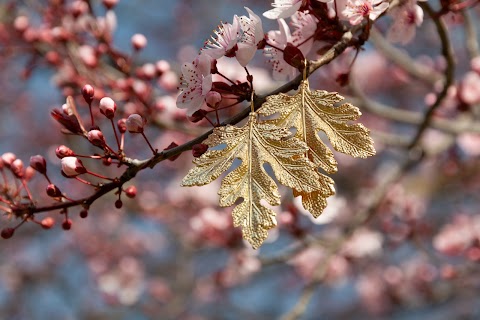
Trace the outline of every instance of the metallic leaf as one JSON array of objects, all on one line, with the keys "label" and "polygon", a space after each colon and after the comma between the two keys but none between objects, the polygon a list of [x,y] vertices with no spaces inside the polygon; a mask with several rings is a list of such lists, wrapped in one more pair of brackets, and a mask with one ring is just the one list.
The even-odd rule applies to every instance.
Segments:
[{"label": "metallic leaf", "polygon": [[225,147],[219,150],[209,150],[200,157],[194,160],[196,167],[190,170],[186,177],[182,181],[182,186],[204,185],[214,180],[231,166],[236,158],[241,159],[241,164],[227,175],[223,180],[219,192],[220,197],[219,204],[224,207],[233,205],[240,199],[244,200],[233,209],[233,217],[234,225],[242,227],[243,236],[254,248],[258,248],[268,236],[267,231],[276,225],[275,214],[271,209],[261,204],[261,199],[272,206],[280,205],[280,197],[275,181],[269,176],[264,167],[265,162],[270,165],[277,180],[281,183],[299,192],[308,193],[325,192],[326,185],[322,183],[319,173],[315,170],[315,166],[306,156],[308,149],[307,144],[292,136],[288,128],[280,127],[270,123],[258,123],[257,113],[251,113],[247,122],[243,127],[239,128],[229,125],[217,128],[204,142],[211,148]]},{"label": "metallic leaf", "polygon": [[[361,114],[358,108],[348,103],[343,104],[337,107],[333,104],[343,101],[343,97],[336,93],[331,93],[322,90],[310,91],[308,81],[302,81],[298,92],[292,96],[281,94],[269,96],[257,113],[268,116],[278,113],[279,117],[271,121],[272,124],[282,127],[290,128],[294,127],[296,131],[295,137],[305,142],[309,148],[308,157],[314,164],[316,168],[322,169],[328,173],[333,173],[337,171],[337,164],[332,152],[319,137],[318,133],[323,130],[334,149],[338,151],[352,156],[365,158],[375,154],[373,142],[369,135],[369,130],[359,123],[352,124],[348,122],[357,120]],[[320,191],[310,192],[294,188],[294,196],[301,195],[304,208],[310,212],[314,217],[318,217],[326,206],[326,198],[334,193],[333,182],[329,177],[320,174],[320,182],[324,188]]]}]

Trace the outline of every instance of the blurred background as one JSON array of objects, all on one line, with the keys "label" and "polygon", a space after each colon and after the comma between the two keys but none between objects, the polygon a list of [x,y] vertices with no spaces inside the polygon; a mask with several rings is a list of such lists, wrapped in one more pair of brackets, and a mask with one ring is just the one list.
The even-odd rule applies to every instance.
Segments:
[{"label": "blurred background", "polygon": [[[435,25],[427,15],[414,40],[405,46],[392,45],[384,38],[393,21],[389,16],[380,18],[350,71],[355,52],[351,49],[310,77],[311,89],[335,90],[359,107],[363,114],[359,121],[371,129],[378,155],[368,159],[357,159],[334,152],[340,171],[333,176],[338,194],[328,199],[329,206],[317,220],[309,216],[287,189],[282,189],[282,205],[276,209],[279,227],[270,231],[269,240],[257,251],[242,241],[240,230],[232,226],[231,209],[218,207],[219,180],[203,187],[180,188],[180,181],[193,165],[191,152],[186,152],[173,162],[165,161],[150,170],[144,170],[128,184],[138,187],[136,199],[124,199],[122,208],[116,209],[114,193],[94,202],[86,219],[80,218],[75,208],[69,212],[74,225],[69,231],[62,230],[59,212],[41,213],[41,218],[52,216],[58,223],[48,231],[33,223],[24,224],[11,239],[0,241],[0,319],[139,319],[275,319],[287,315],[302,297],[307,299],[299,319],[480,319],[480,272],[479,159],[480,151],[479,100],[466,100],[467,88],[480,93],[480,81],[470,79],[480,72],[477,49],[467,44],[472,37],[478,42],[480,13],[477,7],[443,16],[455,54],[455,80],[417,149],[406,148],[427,109],[441,90],[441,78],[446,66]],[[79,34],[79,43],[95,43],[95,39],[76,24],[75,1],[0,1],[0,155],[10,151],[27,163],[31,155],[42,154],[47,158],[49,175],[70,198],[81,198],[93,192],[90,188],[62,177],[55,149],[63,143],[83,155],[95,151],[78,137],[61,134],[59,125],[50,116],[51,109],[60,107],[71,93],[83,118],[88,120],[88,108],[78,91],[84,83],[93,83],[100,99],[102,94],[112,95],[123,115],[138,112],[149,117],[146,133],[153,145],[161,150],[173,142],[180,144],[210,129],[208,123],[192,124],[175,105],[181,64],[192,61],[221,21],[231,23],[234,15],[246,15],[245,6],[260,15],[271,8],[270,1],[197,0],[159,1],[120,1],[109,11],[101,1],[90,1],[98,26],[103,18],[112,37],[110,46],[123,53],[137,73],[126,74],[110,71],[108,57],[82,72],[87,59],[78,47],[69,52],[52,40],[35,47],[44,30],[53,30],[52,21]],[[254,76],[257,92],[263,94],[283,84],[272,79],[269,61],[258,51],[249,69]],[[141,137],[126,135],[126,152],[131,158],[146,159],[150,151]],[[151,80],[145,76],[146,64],[168,61],[169,71]],[[242,69],[232,59],[224,58],[218,63],[232,79],[245,76]],[[341,237],[355,216],[367,209],[374,212],[366,222],[357,225],[346,240]],[[38,175],[29,184],[39,202],[49,202],[43,191],[47,183]],[[37,40],[30,40],[14,22],[18,16],[27,16]],[[148,46],[134,54],[130,39],[136,32],[147,36]],[[418,159],[393,182],[383,183],[407,158]],[[115,176],[120,170],[87,160],[90,169]],[[276,22],[262,18],[264,31],[279,29]],[[350,72],[349,85],[340,86],[338,76]],[[98,114],[98,125],[108,131],[110,124]],[[321,51],[321,43],[308,56],[314,60]],[[17,223],[2,217],[2,227]],[[373,207],[371,197],[384,194]],[[145,91],[149,98],[147,103],[139,101]],[[338,250],[333,251],[339,238],[342,242]],[[437,10],[441,5],[434,0],[431,4]],[[70,56],[72,63],[58,62]]]}]

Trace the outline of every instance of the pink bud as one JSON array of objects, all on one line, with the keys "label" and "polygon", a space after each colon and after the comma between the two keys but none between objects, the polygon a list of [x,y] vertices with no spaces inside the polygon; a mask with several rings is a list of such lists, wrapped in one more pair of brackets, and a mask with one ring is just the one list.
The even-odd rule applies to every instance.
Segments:
[{"label": "pink bud", "polygon": [[62,170],[64,174],[68,177],[72,177],[84,173],[88,172],[87,171],[80,159],[79,159],[75,157],[65,157],[61,159]]},{"label": "pink bud", "polygon": [[18,178],[22,178],[24,175],[24,168],[23,161],[20,159],[15,159],[11,164],[11,170],[14,175]]},{"label": "pink bud", "polygon": [[59,145],[61,146],[57,147],[55,152],[57,157],[60,159],[61,159],[65,157],[73,156],[76,154],[71,149],[64,145]]},{"label": "pink bud", "polygon": [[90,105],[93,100],[94,94],[95,92],[93,86],[86,84],[82,89],[82,94],[85,101]]},{"label": "pink bud", "polygon": [[14,235],[15,229],[13,228],[6,228],[2,229],[1,233],[1,237],[5,239],[9,239],[10,238]]},{"label": "pink bud", "polygon": [[1,157],[6,167],[10,167],[10,166],[15,159],[16,159],[16,155],[10,152],[6,152],[8,153],[4,153]]},{"label": "pink bud", "polygon": [[78,48],[77,52],[79,57],[86,66],[92,68],[96,66],[98,62],[98,60],[94,48],[88,45],[83,45]]},{"label": "pink bud", "polygon": [[105,97],[100,100],[99,106],[101,113],[107,117],[107,118],[111,119],[114,117],[116,109],[117,108],[115,102],[109,97]]},{"label": "pink bud", "polygon": [[158,60],[155,65],[158,73],[162,74],[170,70],[170,63],[165,60]]},{"label": "pink bud", "polygon": [[29,166],[25,169],[25,173],[24,178],[26,181],[29,181],[35,176],[36,170]]},{"label": "pink bud", "polygon": [[141,71],[146,78],[149,79],[149,80],[154,78],[157,74],[157,70],[155,65],[151,63],[146,63],[141,67]]},{"label": "pink bud", "polygon": [[130,187],[126,188],[125,193],[127,197],[131,198],[135,198],[136,194],[137,194],[137,190],[135,186],[128,186]]},{"label": "pink bud", "polygon": [[143,49],[147,44],[147,38],[142,34],[134,34],[131,39],[131,42],[134,49],[138,51],[139,50]]},{"label": "pink bud", "polygon": [[51,217],[47,217],[43,219],[42,220],[40,224],[41,224],[42,228],[47,229],[48,229],[52,228],[55,223],[55,220]]},{"label": "pink bud", "polygon": [[206,102],[209,107],[214,109],[217,108],[222,99],[222,98],[221,94],[215,91],[209,91],[206,96],[205,99]]},{"label": "pink bud", "polygon": [[97,146],[101,147],[105,146],[105,140],[103,134],[100,130],[90,130],[87,135],[88,140],[95,146]]},{"label": "pink bud", "polygon": [[119,0],[102,0],[103,4],[107,9],[111,9],[115,6],[116,6]]},{"label": "pink bud", "polygon": [[84,1],[75,1],[72,3],[71,10],[72,14],[75,18],[87,12],[88,10],[88,4]]},{"label": "pink bud", "polygon": [[30,156],[30,167],[31,167],[37,171],[42,174],[46,174],[46,169],[47,171],[46,165],[46,161],[44,157],[40,155]]},{"label": "pink bud", "polygon": [[25,16],[19,16],[15,18],[14,22],[14,26],[15,30],[16,30],[23,33],[29,26],[29,18]]},{"label": "pink bud", "polygon": [[118,128],[120,133],[125,133],[127,130],[126,124],[126,120],[127,119],[123,118],[119,120],[118,119],[117,126]]},{"label": "pink bud", "polygon": [[140,115],[136,114],[131,114],[126,121],[126,126],[127,130],[131,133],[142,133],[144,129],[145,121]]},{"label": "pink bud", "polygon": [[49,184],[47,187],[46,191],[47,195],[54,198],[62,196],[62,194],[60,190],[57,186],[53,184]]}]

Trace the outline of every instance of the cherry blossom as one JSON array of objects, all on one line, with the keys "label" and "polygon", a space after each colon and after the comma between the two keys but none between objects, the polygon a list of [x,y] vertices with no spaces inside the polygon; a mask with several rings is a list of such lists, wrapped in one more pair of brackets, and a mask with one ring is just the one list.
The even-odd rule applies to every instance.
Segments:
[{"label": "cherry blossom", "polygon": [[292,16],[302,5],[302,0],[275,0],[275,2],[271,4],[274,8],[263,13],[263,17],[264,16],[269,19],[283,19]]},{"label": "cherry blossom", "polygon": [[207,54],[214,59],[218,59],[222,57],[222,56],[233,57],[238,48],[237,43],[240,37],[241,31],[241,27],[238,16],[234,15],[233,24],[227,23],[223,23],[219,25],[218,30],[214,31],[216,38],[212,37],[211,40],[206,41],[206,48],[201,51]]},{"label": "cherry blossom", "polygon": [[264,34],[261,19],[252,11],[246,7],[245,8],[249,14],[249,17],[243,16],[239,17],[239,23],[240,21],[242,31],[242,35],[237,45],[239,50],[236,53],[236,57],[239,63],[244,67],[248,64],[253,57],[257,49],[258,44],[264,39]]},{"label": "cherry blossom", "polygon": [[296,74],[297,70],[293,67],[288,64],[283,58],[283,53],[277,49],[283,49],[286,47],[287,43],[291,43],[293,40],[288,26],[284,19],[278,19],[279,26],[279,30],[273,30],[268,32],[268,36],[269,42],[276,48],[270,47],[264,50],[266,56],[271,58],[270,61],[273,66],[273,80],[284,80],[293,78]]},{"label": "cherry blossom", "polygon": [[310,51],[314,41],[313,36],[317,28],[318,20],[312,15],[307,11],[302,12],[298,11],[291,17],[292,22],[291,25],[296,29],[292,34],[292,38],[293,44],[300,46],[302,52],[307,53]]},{"label": "cherry blossom", "polygon": [[393,8],[390,13],[394,21],[387,34],[387,37],[391,42],[405,44],[409,43],[415,36],[416,28],[422,24],[423,20],[423,11],[419,5],[417,5],[415,0],[409,0],[402,6]]},{"label": "cherry blossom", "polygon": [[349,0],[345,8],[342,13],[349,21],[353,25],[357,25],[362,21],[364,17],[368,17],[372,21],[378,18],[378,16],[384,12],[389,6],[389,4],[380,0]]},{"label": "cherry blossom", "polygon": [[178,108],[187,110],[187,115],[190,116],[196,111],[200,109],[204,102],[205,97],[212,87],[211,62],[211,57],[206,54],[201,54],[191,63],[185,63],[182,67],[182,74],[180,87],[181,92],[177,99],[177,106]]}]

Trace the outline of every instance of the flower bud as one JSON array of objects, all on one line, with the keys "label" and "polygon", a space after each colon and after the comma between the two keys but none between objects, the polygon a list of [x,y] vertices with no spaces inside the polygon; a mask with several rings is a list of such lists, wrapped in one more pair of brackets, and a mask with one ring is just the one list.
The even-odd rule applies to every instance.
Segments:
[{"label": "flower bud", "polygon": [[94,90],[93,86],[87,84],[83,86],[82,90],[82,94],[85,101],[90,105],[93,100],[95,91]]},{"label": "flower bud", "polygon": [[52,228],[55,223],[55,220],[51,217],[47,217],[43,219],[42,220],[40,223],[43,229],[48,229]]},{"label": "flower bud", "polygon": [[109,97],[105,97],[101,99],[99,104],[100,110],[100,112],[108,118],[111,119],[114,117],[116,109],[117,108],[115,102]]},{"label": "flower bud", "polygon": [[88,210],[84,209],[82,210],[81,210],[79,214],[82,219],[86,218],[88,215]]},{"label": "flower bud", "polygon": [[127,131],[126,122],[126,120],[127,119],[123,118],[119,120],[118,119],[117,126],[119,130],[119,132],[123,134],[124,133]]},{"label": "flower bud", "polygon": [[84,173],[88,172],[87,171],[80,159],[79,159],[75,157],[65,157],[61,159],[62,170],[64,174],[68,177],[72,177]]},{"label": "flower bud", "polygon": [[35,176],[36,170],[29,166],[25,169],[25,173],[24,178],[26,181],[29,181]]},{"label": "flower bud", "polygon": [[134,49],[138,51],[139,50],[143,49],[147,44],[147,38],[142,34],[134,34],[131,39],[131,43]]},{"label": "flower bud", "polygon": [[123,202],[119,199],[115,201],[115,207],[118,209],[122,208],[123,204]]},{"label": "flower bud", "polygon": [[49,184],[47,187],[46,191],[47,195],[54,198],[62,196],[62,194],[60,190],[57,186],[53,184]]},{"label": "flower bud", "polygon": [[131,198],[135,198],[136,194],[137,194],[137,190],[135,186],[129,186],[129,187],[125,189],[125,193],[127,197]]},{"label": "flower bud", "polygon": [[197,144],[193,145],[192,149],[192,153],[194,157],[199,157],[203,154],[208,150],[208,145],[201,143],[202,144]]},{"label": "flower bud", "polygon": [[67,157],[73,156],[76,154],[71,149],[64,145],[59,145],[61,146],[57,147],[55,152],[57,157],[60,159]]},{"label": "flower bud", "polygon": [[127,130],[131,133],[142,133],[144,129],[145,121],[140,115],[136,114],[131,114],[126,121],[126,126]]},{"label": "flower bud", "polygon": [[6,152],[8,153],[4,153],[1,157],[3,161],[5,166],[8,168],[16,158],[16,155],[10,152]]},{"label": "flower bud", "polygon": [[22,178],[24,175],[24,168],[23,161],[20,159],[15,159],[11,164],[11,170],[14,175],[18,178]]},{"label": "flower bud", "polygon": [[97,146],[101,147],[105,146],[105,140],[103,134],[100,130],[90,130],[87,135],[88,140],[95,146]]},{"label": "flower bud", "polygon": [[1,237],[5,239],[9,239],[10,238],[14,235],[15,229],[13,228],[6,228],[2,229],[1,233]]},{"label": "flower bud", "polygon": [[66,219],[62,224],[62,228],[65,230],[70,230],[72,225],[72,221],[70,219]]},{"label": "flower bud", "polygon": [[16,17],[13,24],[15,29],[16,30],[22,33],[26,31],[28,28],[30,24],[29,23],[29,18],[25,16],[20,16]]},{"label": "flower bud", "polygon": [[170,70],[170,63],[165,60],[158,60],[155,65],[158,73],[161,74],[162,74]]},{"label": "flower bud", "polygon": [[47,171],[46,165],[46,161],[44,157],[40,155],[30,156],[30,167],[42,174],[46,174],[46,169]]},{"label": "flower bud", "polygon": [[222,98],[221,94],[215,91],[209,91],[206,96],[205,99],[205,100],[207,104],[210,108],[215,109],[217,108],[222,99]]}]

